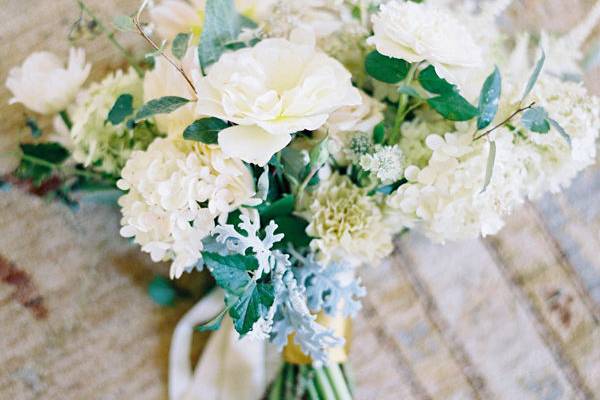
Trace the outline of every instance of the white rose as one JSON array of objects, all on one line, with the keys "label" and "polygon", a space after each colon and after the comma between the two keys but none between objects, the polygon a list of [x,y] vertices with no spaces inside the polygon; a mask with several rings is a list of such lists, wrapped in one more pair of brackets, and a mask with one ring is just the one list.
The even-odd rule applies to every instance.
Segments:
[{"label": "white rose", "polygon": [[68,66],[66,68],[60,58],[50,52],[37,52],[30,55],[24,62],[22,66],[11,69],[7,78],[6,85],[14,97],[10,100],[10,104],[21,103],[31,110],[41,114],[50,115],[65,109],[72,103],[81,87],[90,73],[91,65],[85,63],[85,54],[83,49],[70,49]]},{"label": "white rose", "polygon": [[196,85],[199,93],[197,113],[213,116],[239,124],[222,131],[219,136],[219,143],[225,153],[251,163],[265,165],[272,155],[287,145],[291,139],[291,134],[298,131],[318,129],[325,123],[332,113],[341,107],[361,104],[361,98],[358,90],[352,86],[350,73],[336,60],[315,49],[314,43],[299,43],[299,34],[294,32],[292,41],[281,39],[265,39],[253,47],[225,54],[210,69],[207,76],[199,78]]},{"label": "white rose", "polygon": [[459,85],[465,82],[470,69],[482,66],[483,62],[480,49],[474,41],[466,27],[462,26],[456,18],[448,11],[426,3],[419,4],[412,2],[392,1],[386,4],[382,4],[379,13],[372,16],[374,35],[368,39],[368,43],[376,46],[378,52],[393,58],[403,59],[411,63],[425,61],[431,63],[440,77]]},{"label": "white rose", "polygon": [[[196,95],[181,73],[175,68],[163,57],[158,57],[153,70],[147,72],[144,77],[144,102],[166,96],[177,96],[189,99],[195,99]],[[188,104],[169,114],[159,114],[154,117],[159,130],[166,133],[171,137],[180,137],[184,129],[192,123],[197,118],[193,104]],[[188,76],[192,76],[192,71],[197,68],[197,58],[195,48],[190,48],[182,60],[182,66],[184,71]]]}]

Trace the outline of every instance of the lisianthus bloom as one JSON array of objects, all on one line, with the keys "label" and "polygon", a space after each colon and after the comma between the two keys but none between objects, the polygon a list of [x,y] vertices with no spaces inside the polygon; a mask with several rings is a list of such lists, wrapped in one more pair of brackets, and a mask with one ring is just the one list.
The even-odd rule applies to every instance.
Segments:
[{"label": "lisianthus bloom", "polygon": [[372,17],[374,36],[368,39],[368,43],[375,45],[378,52],[393,58],[402,59],[412,63],[426,61],[433,65],[438,75],[453,83],[460,84],[465,82],[470,69],[482,65],[481,51],[466,28],[448,11],[426,3],[419,4],[409,1],[404,2],[394,0],[382,5],[379,12]]},{"label": "lisianthus bloom", "polygon": [[350,74],[338,61],[315,49],[313,37],[307,39],[296,31],[292,35],[292,40],[280,39],[265,39],[252,48],[246,48],[225,54],[209,70],[207,76],[199,78],[196,85],[199,93],[197,113],[216,117],[239,124],[219,132],[219,144],[225,153],[251,163],[265,165],[273,154],[280,150],[290,142],[292,133],[304,130],[315,130],[323,126],[333,112],[342,107],[361,104],[361,98],[358,90],[352,86]]},{"label": "lisianthus bloom", "polygon": [[31,110],[46,115],[54,114],[65,109],[72,103],[81,87],[90,73],[91,65],[85,63],[85,53],[83,49],[70,48],[68,65],[66,67],[61,59],[53,53],[47,52],[37,52],[30,55],[20,67],[16,67],[10,70],[7,78],[6,85],[13,95],[10,103],[21,103]]},{"label": "lisianthus bloom", "polygon": [[215,146],[183,140],[158,138],[144,151],[134,151],[122,172],[122,179],[116,184],[120,189],[129,191],[118,200],[123,214],[121,236],[134,237],[136,242],[142,246],[142,250],[149,253],[154,261],[173,260],[170,277],[179,277],[183,272],[192,268],[200,258],[203,247],[202,240],[209,235],[215,224],[215,218],[223,217],[243,204],[253,204],[254,182],[251,173],[241,161],[228,158]]}]

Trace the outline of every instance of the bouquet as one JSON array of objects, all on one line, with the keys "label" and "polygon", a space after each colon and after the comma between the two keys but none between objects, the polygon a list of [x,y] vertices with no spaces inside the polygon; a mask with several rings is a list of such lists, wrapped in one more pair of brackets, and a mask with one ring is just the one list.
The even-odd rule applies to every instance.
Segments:
[{"label": "bouquet", "polygon": [[[594,163],[600,124],[600,102],[580,84],[582,45],[600,17],[600,2],[578,28],[560,37],[543,32],[507,34],[497,22],[510,0],[488,2],[328,0],[191,0],[144,1],[133,14],[116,16],[112,23],[102,22],[84,2],[78,2],[81,15],[69,35],[73,41],[104,35],[121,51],[129,67],[109,73],[103,80],[83,87],[91,68],[82,49],[71,49],[67,66],[55,54],[35,53],[10,72],[6,84],[15,97],[10,102],[21,103],[43,120],[52,117],[52,134],[46,135],[34,115],[25,120],[32,135],[6,156],[11,165],[1,183],[74,205],[89,199],[118,201],[122,215],[121,235],[136,243],[156,261],[169,261],[171,279],[206,269],[221,293],[215,314],[195,327],[199,330],[233,329],[243,340],[269,341],[281,352],[284,361],[264,394],[269,399],[351,399],[353,391],[347,361],[351,319],[360,309],[365,290],[359,277],[365,268],[376,268],[393,250],[393,238],[411,229],[439,243],[495,234],[502,228],[504,218],[525,201],[565,188],[580,171]],[[129,33],[141,37],[151,51],[140,61],[120,44],[117,37]]]}]

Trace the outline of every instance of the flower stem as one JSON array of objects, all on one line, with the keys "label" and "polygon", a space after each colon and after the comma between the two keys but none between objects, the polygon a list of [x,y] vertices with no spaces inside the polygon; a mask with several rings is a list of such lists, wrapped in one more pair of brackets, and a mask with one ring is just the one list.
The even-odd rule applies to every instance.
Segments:
[{"label": "flower stem", "polygon": [[337,396],[337,400],[352,400],[352,396],[349,390],[345,379],[340,369],[339,364],[333,364],[325,368],[326,372],[329,377],[330,381],[332,382],[332,386]]},{"label": "flower stem", "polygon": [[285,381],[285,389],[284,387],[285,392],[284,399],[287,400],[294,400],[294,369],[295,369],[294,365],[288,364],[286,364]]},{"label": "flower stem", "polygon": [[[392,131],[388,140],[388,144],[393,145],[397,143],[399,139],[400,135],[400,127],[405,118],[409,111],[407,108],[409,103],[409,96],[406,94],[401,94],[399,100],[397,112],[394,121],[394,125]],[[402,82],[403,85],[410,85],[414,78],[417,69],[420,63],[413,63],[410,68],[406,76]]]},{"label": "flower stem", "polygon": [[69,131],[72,129],[72,122],[66,110],[63,110],[59,112],[59,114],[62,120],[65,124]]},{"label": "flower stem", "polygon": [[327,375],[322,367],[320,368],[314,368],[315,376],[315,383],[320,395],[319,399],[324,400],[336,400],[335,393],[327,376]]},{"label": "flower stem", "polygon": [[525,107],[521,107],[512,113],[511,115],[501,122],[483,133],[474,137],[472,141],[475,141],[487,135],[495,130],[511,121],[515,116],[522,112],[532,108],[535,104],[535,102],[532,102],[532,103]]},{"label": "flower stem", "polygon": [[282,369],[278,374],[274,383],[270,391],[268,398],[268,400],[281,400],[281,396],[282,392],[284,372],[285,366]]}]

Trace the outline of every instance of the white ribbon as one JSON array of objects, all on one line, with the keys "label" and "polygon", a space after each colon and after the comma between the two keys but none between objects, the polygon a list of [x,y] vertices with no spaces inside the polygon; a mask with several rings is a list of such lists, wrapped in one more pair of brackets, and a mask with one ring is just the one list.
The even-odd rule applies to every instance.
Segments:
[{"label": "white ribbon", "polygon": [[170,349],[169,362],[169,400],[260,400],[266,391],[266,347],[264,342],[247,338],[240,339],[228,316],[224,319],[220,330],[211,334],[194,372],[191,367],[190,352],[194,327],[209,320],[219,313],[223,306],[224,294],[221,289],[216,289],[196,304],[180,321],[175,328]]}]

